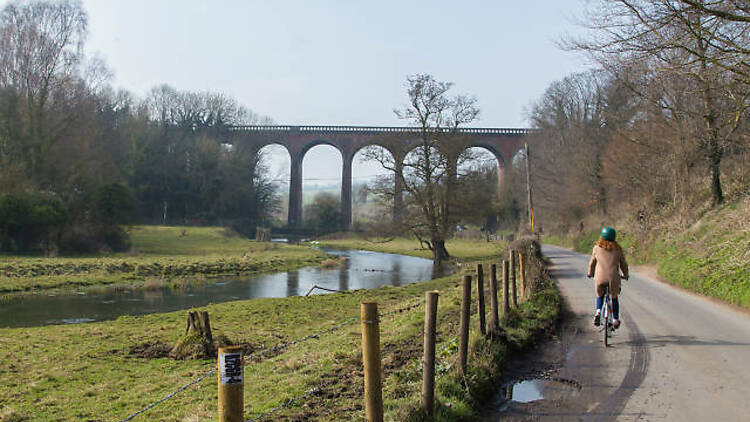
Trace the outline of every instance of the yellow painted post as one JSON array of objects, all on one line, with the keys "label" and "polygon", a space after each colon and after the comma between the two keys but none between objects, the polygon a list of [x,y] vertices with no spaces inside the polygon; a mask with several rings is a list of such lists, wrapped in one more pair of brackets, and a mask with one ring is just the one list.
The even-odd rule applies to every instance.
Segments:
[{"label": "yellow painted post", "polygon": [[244,422],[243,415],[244,401],[243,351],[241,346],[228,346],[230,347],[219,348],[218,357],[218,410],[219,422]]},{"label": "yellow painted post", "polygon": [[368,422],[383,422],[383,409],[381,375],[380,339],[379,324],[379,319],[377,302],[361,302],[361,309],[362,340],[363,354],[364,376],[365,389],[364,387],[366,417]]},{"label": "yellow painted post", "polygon": [[518,257],[519,269],[519,273],[521,281],[521,294],[522,298],[527,298],[527,281],[525,271],[525,264],[524,262],[525,258],[523,254],[519,252]]},{"label": "yellow painted post", "polygon": [[510,250],[509,258],[510,268],[510,280],[512,292],[512,298],[513,308],[518,306],[517,294],[516,271],[516,266],[515,251]]}]

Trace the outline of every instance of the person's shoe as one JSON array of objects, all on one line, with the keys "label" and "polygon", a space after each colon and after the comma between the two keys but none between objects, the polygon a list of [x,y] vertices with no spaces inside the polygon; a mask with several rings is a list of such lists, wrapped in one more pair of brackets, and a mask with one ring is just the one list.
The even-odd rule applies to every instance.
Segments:
[{"label": "person's shoe", "polygon": [[600,312],[597,312],[594,317],[593,325],[597,327],[600,326]]},{"label": "person's shoe", "polygon": [[620,326],[620,320],[618,319],[614,319],[613,323],[613,327],[614,329],[618,329]]}]

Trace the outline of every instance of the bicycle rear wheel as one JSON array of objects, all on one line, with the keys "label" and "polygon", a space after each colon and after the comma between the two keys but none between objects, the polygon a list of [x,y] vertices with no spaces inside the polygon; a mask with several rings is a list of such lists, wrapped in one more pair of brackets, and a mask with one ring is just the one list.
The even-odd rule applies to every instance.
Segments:
[{"label": "bicycle rear wheel", "polygon": [[604,324],[604,347],[607,348],[608,346],[609,339],[610,335],[610,329],[609,325],[607,321],[605,321]]},{"label": "bicycle rear wheel", "polygon": [[602,310],[602,324],[604,325],[603,329],[604,335],[604,347],[607,348],[608,346],[610,333],[609,314],[610,311],[608,305],[607,297],[605,295],[605,299]]}]

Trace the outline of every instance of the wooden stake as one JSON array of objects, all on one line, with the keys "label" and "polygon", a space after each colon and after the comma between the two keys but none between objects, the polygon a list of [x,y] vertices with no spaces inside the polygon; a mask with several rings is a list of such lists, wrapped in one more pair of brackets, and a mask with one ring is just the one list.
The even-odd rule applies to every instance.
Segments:
[{"label": "wooden stake", "polygon": [[424,336],[423,376],[422,393],[421,397],[423,409],[427,415],[432,416],[434,409],[435,359],[436,324],[438,304],[438,291],[431,291],[426,293]]},{"label": "wooden stake", "polygon": [[362,343],[363,353],[364,375],[364,387],[366,416],[368,422],[383,422],[383,409],[381,375],[380,339],[379,324],[379,319],[377,302],[362,302],[361,307]]},{"label": "wooden stake", "polygon": [[497,333],[499,330],[498,305],[498,300],[497,296],[498,292],[497,279],[497,271],[496,264],[492,264],[491,267],[490,294],[491,309],[489,325],[490,325],[490,333]]},{"label": "wooden stake", "polygon": [[509,264],[507,260],[503,260],[503,298],[504,296],[503,312],[504,318],[508,314],[510,309],[509,286]]},{"label": "wooden stake", "polygon": [[465,376],[466,370],[468,350],[469,330],[470,309],[471,299],[471,276],[469,275],[464,276],[462,294],[461,311],[459,333],[459,372],[461,376]]},{"label": "wooden stake", "polygon": [[486,335],[485,307],[485,302],[483,273],[483,269],[482,264],[477,264],[477,279],[478,301],[479,323],[480,327],[480,331],[482,335]]}]

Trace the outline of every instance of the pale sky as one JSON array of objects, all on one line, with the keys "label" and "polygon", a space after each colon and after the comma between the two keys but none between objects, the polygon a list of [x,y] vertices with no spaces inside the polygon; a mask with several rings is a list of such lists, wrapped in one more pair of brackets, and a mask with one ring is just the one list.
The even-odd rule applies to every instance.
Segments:
[{"label": "pale sky", "polygon": [[[314,1],[196,0],[83,0],[89,16],[89,37],[85,51],[102,57],[114,73],[113,85],[143,96],[153,86],[166,83],[180,90],[207,90],[224,92],[259,114],[266,115],[281,124],[406,125],[395,117],[392,109],[406,103],[404,81],[407,74],[431,73],[439,80],[455,82],[454,92],[477,96],[481,110],[480,120],[473,126],[498,127],[526,127],[525,109],[555,80],[586,69],[583,58],[560,50],[553,44],[562,34],[580,31],[571,19],[581,14],[582,0],[473,1],[469,0],[392,1],[318,0]],[[316,147],[305,161],[305,178],[336,178],[340,173],[340,157],[333,157],[325,147]],[[355,178],[378,170],[355,164]]]}]

